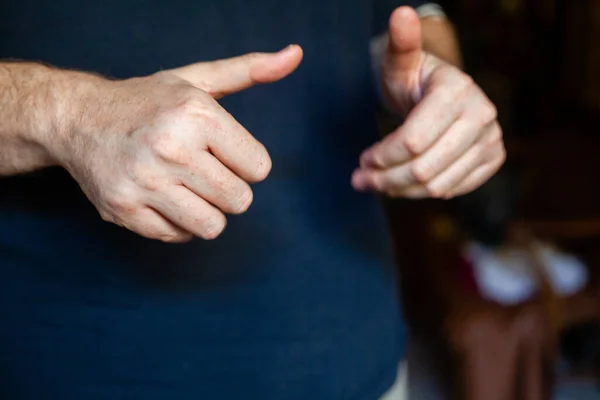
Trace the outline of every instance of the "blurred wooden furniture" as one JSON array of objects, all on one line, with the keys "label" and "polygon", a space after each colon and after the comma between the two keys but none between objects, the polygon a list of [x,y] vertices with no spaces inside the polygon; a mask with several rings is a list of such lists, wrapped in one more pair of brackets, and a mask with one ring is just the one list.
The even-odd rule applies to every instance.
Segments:
[{"label": "blurred wooden furniture", "polygon": [[[600,287],[595,279],[583,292],[569,298],[541,296],[518,306],[507,307],[485,300],[468,290],[457,271],[457,240],[451,219],[431,207],[428,213],[424,211],[422,224],[429,233],[420,238],[427,249],[419,266],[402,263],[402,289],[406,313],[413,334],[428,345],[437,349],[438,362],[445,367],[438,372],[444,387],[445,398],[465,400],[538,400],[549,399],[553,385],[559,331],[568,326],[600,317]],[[515,224],[520,227],[525,226],[546,237],[566,233],[569,238],[573,237],[572,222],[555,224],[549,222],[528,224],[525,220]],[[413,239],[403,239],[397,236],[397,240],[408,246]],[[587,231],[600,239],[600,230]],[[411,213],[415,223],[417,213]],[[558,300],[558,306],[550,303]],[[586,221],[584,228],[589,229]]]},{"label": "blurred wooden furniture", "polygon": [[600,186],[596,177],[600,164],[596,155],[600,145],[598,138],[578,134],[575,123],[564,126],[545,127],[546,136],[538,135],[509,142],[510,165],[519,169],[520,195],[518,219],[513,223],[516,228],[526,228],[540,237],[583,256],[592,270],[592,280],[585,290],[572,297],[559,300],[560,317],[557,327],[547,300],[539,298],[515,307],[504,307],[484,300],[465,289],[456,269],[456,247],[458,239],[445,203],[435,201],[415,202],[401,201],[393,202],[391,213],[401,272],[401,287],[406,316],[413,334],[436,350],[441,364],[446,366],[440,372],[446,398],[461,400],[540,400],[549,398],[554,378],[558,331],[568,326],[600,318]]},{"label": "blurred wooden furniture", "polygon": [[438,288],[442,293],[444,309],[442,318],[438,321],[443,335],[433,335],[432,340],[446,346],[449,364],[446,391],[448,398],[470,400],[502,400],[517,399],[540,400],[549,398],[552,385],[556,346],[556,323],[563,318],[555,314],[562,312],[562,307],[557,307],[556,296],[543,296],[515,306],[506,307],[484,299],[473,293],[465,293],[464,287],[448,266],[448,260],[452,260],[452,253],[456,253],[459,245],[459,236],[442,234],[437,226],[444,217],[436,216],[431,221],[432,228],[431,245],[447,251],[431,253],[430,267],[437,272]]}]

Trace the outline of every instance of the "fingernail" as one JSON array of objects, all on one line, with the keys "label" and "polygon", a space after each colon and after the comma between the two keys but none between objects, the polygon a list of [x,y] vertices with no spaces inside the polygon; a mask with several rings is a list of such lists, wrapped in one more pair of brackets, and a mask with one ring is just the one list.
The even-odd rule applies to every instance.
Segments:
[{"label": "fingernail", "polygon": [[284,52],[288,51],[293,48],[298,46],[294,44],[290,44],[288,45],[282,49],[281,48],[280,52]]}]

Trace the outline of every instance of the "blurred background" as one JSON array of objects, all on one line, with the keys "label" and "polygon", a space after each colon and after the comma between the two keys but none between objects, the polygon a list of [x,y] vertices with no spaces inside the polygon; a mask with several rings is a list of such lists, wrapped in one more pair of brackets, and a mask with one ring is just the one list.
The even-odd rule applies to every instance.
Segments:
[{"label": "blurred background", "polygon": [[506,399],[600,399],[600,156],[600,0],[447,0],[440,3],[453,21],[461,42],[466,69],[497,105],[508,151],[507,166],[485,186],[471,195],[450,201],[392,201],[388,203],[397,247],[405,312],[414,337],[411,350],[420,364],[426,364],[428,351],[437,355],[426,369],[433,372],[445,398],[483,400]]}]

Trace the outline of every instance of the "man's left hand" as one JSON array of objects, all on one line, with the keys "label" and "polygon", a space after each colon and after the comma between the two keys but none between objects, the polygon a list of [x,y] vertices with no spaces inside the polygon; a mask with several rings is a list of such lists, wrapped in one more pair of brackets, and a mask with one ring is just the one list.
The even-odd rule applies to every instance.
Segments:
[{"label": "man's left hand", "polygon": [[399,7],[390,18],[389,42],[383,62],[382,81],[385,98],[399,114],[406,117],[405,122],[381,141],[364,151],[360,159],[360,167],[353,173],[352,184],[358,190],[372,190],[393,197],[418,198],[434,197],[447,199],[473,191],[489,179],[502,165],[506,156],[502,138],[502,131],[498,123],[496,108],[468,75],[423,50],[422,44],[421,23],[415,11],[408,7]]}]

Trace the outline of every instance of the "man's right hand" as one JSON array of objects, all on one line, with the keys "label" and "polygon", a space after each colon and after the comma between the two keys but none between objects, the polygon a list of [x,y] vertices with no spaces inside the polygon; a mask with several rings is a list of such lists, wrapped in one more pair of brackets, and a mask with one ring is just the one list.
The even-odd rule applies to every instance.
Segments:
[{"label": "man's right hand", "polygon": [[217,102],[217,98],[243,90],[253,85],[273,82],[284,78],[296,69],[302,58],[302,50],[297,46],[291,46],[279,52],[271,54],[251,54],[225,60],[195,64],[172,70],[162,71],[147,77],[116,81],[87,77],[76,85],[76,97],[80,102],[58,109],[57,121],[74,121],[62,127],[62,135],[53,136],[49,151],[56,161],[67,169],[79,183],[104,220],[120,225],[146,237],[171,242],[184,242],[195,236],[207,239],[217,238],[226,225],[226,215],[246,212],[254,196],[249,184],[265,179],[271,169],[271,161],[266,149]]}]

